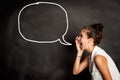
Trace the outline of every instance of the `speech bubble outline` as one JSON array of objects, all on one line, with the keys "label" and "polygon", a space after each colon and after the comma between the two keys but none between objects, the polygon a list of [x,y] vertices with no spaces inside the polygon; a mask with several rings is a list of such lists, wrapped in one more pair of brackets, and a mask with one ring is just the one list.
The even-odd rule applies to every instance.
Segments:
[{"label": "speech bubble outline", "polygon": [[[67,33],[69,25],[68,24],[68,18],[67,11],[60,5],[56,3],[50,2],[35,2],[37,3],[32,3],[25,6],[21,9],[18,15],[18,29],[19,33],[22,37],[24,39],[27,41],[37,43],[54,43],[58,41],[62,44],[65,45],[71,45],[73,44],[67,42],[67,40],[66,42],[64,38]],[[32,40],[25,37],[22,33],[20,27],[20,15],[23,10],[28,7],[34,5],[39,5],[40,4],[48,4],[55,5],[59,7],[65,12],[66,20],[67,25],[65,33],[62,35],[62,42],[60,38],[57,39],[52,41],[42,41]]]}]

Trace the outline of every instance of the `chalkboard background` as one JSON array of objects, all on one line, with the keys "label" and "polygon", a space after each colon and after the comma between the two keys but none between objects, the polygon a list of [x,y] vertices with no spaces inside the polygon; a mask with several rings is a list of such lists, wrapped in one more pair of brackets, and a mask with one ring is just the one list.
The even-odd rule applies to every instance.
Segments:
[{"label": "chalkboard background", "polygon": [[[1,35],[0,42],[0,48],[1,46],[0,53],[0,79],[3,80],[81,80],[90,80],[90,75],[88,69],[88,68],[78,75],[74,75],[72,74],[72,70],[76,54],[76,52],[74,40],[76,35],[79,35],[79,32],[82,26],[94,23],[101,22],[104,26],[104,33],[103,40],[99,46],[101,47],[112,57],[116,64],[119,70],[120,70],[120,39],[119,30],[120,32],[120,16],[119,18],[120,10],[120,1],[118,0],[77,0],[79,1],[71,0],[43,0],[57,3],[63,6],[66,10],[68,14],[69,22],[69,28],[67,33],[65,37],[65,40],[73,44],[71,46],[67,46],[63,45],[58,42],[47,44],[42,44],[32,43],[24,40],[20,35],[17,28],[17,18],[18,14],[22,7],[26,5],[35,2],[40,1],[42,0],[17,0],[13,1],[1,0],[0,5],[0,37]],[[63,14],[61,17],[63,16],[63,18],[58,17],[60,19],[54,18],[58,20],[57,21],[55,25],[57,25],[57,27],[53,27],[45,30],[45,32],[43,31],[44,34],[41,34],[42,31],[38,31],[40,30],[44,28],[45,27],[37,27],[36,31],[28,35],[28,36],[33,38],[36,39],[42,40],[43,38],[46,39],[49,37],[48,39],[50,40],[61,34],[65,31],[65,25],[64,18],[63,20],[64,16]],[[36,28],[32,27],[31,28],[27,26],[25,29],[23,27],[23,33],[27,31],[27,30],[31,32]],[[49,26],[53,23],[52,22],[48,23],[45,24]],[[54,33],[49,34],[49,30]],[[36,22],[35,26],[36,25],[40,23],[35,21]],[[56,17],[57,16],[53,15],[52,17]],[[63,23],[62,25],[60,24],[59,26],[59,23]],[[44,19],[45,18],[41,16],[41,18],[43,18]]]}]

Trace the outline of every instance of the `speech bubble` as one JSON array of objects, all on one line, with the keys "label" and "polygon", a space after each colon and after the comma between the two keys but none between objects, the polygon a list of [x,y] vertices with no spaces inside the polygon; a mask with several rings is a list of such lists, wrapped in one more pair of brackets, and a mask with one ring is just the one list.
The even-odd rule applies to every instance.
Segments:
[{"label": "speech bubble", "polygon": [[[67,11],[60,5],[56,3],[50,2],[35,2],[37,3],[32,3],[25,6],[21,9],[18,15],[18,29],[19,33],[22,37],[24,39],[27,41],[37,43],[54,43],[58,41],[62,44],[65,45],[73,45],[71,43],[67,42],[64,38],[68,30],[69,25],[68,24],[68,18]],[[45,4],[54,5],[59,7],[64,11],[66,20],[66,29],[63,35],[62,34],[62,38],[57,38],[56,40],[46,41],[48,40],[44,41],[46,40],[43,41],[33,40],[26,37],[22,34],[20,24],[21,23],[20,20],[21,15],[22,11],[28,7],[36,5],[40,5],[41,4]]]}]

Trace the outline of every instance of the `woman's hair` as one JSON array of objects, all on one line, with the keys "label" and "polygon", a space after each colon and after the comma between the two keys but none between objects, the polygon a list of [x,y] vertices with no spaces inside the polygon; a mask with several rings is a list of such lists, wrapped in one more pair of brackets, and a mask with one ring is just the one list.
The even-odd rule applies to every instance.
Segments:
[{"label": "woman's hair", "polygon": [[95,23],[97,24],[92,24],[88,26],[83,27],[82,29],[83,29],[87,30],[87,34],[88,38],[93,38],[94,40],[94,45],[98,45],[101,41],[102,39],[103,33],[102,29],[103,31],[103,25],[100,23]]}]

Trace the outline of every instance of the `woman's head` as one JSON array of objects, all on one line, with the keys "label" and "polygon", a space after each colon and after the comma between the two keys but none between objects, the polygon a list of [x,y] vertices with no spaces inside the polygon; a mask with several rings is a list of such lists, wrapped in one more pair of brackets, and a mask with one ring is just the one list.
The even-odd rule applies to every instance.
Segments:
[{"label": "woman's head", "polygon": [[103,30],[103,25],[100,23],[95,23],[97,24],[92,24],[88,26],[84,26],[81,31],[80,34],[81,45],[83,46],[84,44],[84,47],[88,46],[90,43],[90,45],[94,45],[94,46],[99,44],[100,43],[102,39],[103,33],[102,28]]}]

